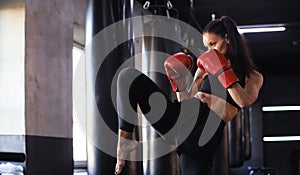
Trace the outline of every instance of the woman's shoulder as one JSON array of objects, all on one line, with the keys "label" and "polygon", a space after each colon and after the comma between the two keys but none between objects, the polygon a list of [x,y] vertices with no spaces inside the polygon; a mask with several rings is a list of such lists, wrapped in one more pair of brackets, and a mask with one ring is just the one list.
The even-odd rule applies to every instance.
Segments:
[{"label": "woman's shoulder", "polygon": [[263,79],[263,76],[261,72],[260,74],[260,72],[256,70],[254,71],[253,72],[250,76],[254,76],[252,77],[259,79]]},{"label": "woman's shoulder", "polygon": [[252,82],[256,84],[261,84],[262,86],[263,81],[263,77],[262,73],[256,70],[252,72],[249,77],[246,77],[246,82]]}]

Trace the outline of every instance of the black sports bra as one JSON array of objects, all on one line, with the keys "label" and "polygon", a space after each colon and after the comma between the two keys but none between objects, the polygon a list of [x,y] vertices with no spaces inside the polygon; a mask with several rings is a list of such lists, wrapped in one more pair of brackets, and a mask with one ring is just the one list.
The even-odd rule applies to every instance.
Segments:
[{"label": "black sports bra", "polygon": [[228,91],[221,85],[217,77],[210,74],[208,74],[204,79],[201,85],[200,90],[202,92],[203,92],[215,95],[225,100],[234,106],[238,109],[240,109],[239,105],[235,103],[235,102],[232,98]]}]

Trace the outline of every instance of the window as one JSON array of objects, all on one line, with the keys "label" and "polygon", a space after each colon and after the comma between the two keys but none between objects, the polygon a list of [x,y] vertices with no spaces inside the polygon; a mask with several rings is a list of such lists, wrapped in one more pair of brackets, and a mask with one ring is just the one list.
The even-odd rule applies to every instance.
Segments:
[{"label": "window", "polygon": [[[73,103],[73,158],[75,163],[75,167],[82,166],[86,166],[87,155],[86,150],[86,143],[85,124],[85,119],[83,115],[78,116],[78,114],[76,111],[76,105]],[[80,83],[82,85],[80,86],[85,86],[85,71],[77,71],[80,70],[85,70],[85,64],[80,64],[85,61],[83,59],[82,61],[84,52],[83,50],[77,47],[73,47],[73,101],[74,103],[74,99],[76,99],[78,94],[76,93],[81,93],[81,95],[85,95],[83,91],[78,92],[76,88],[76,83]]]},{"label": "window", "polygon": [[0,5],[0,98],[0,147],[0,151],[11,152],[25,152],[25,137],[24,139],[25,131],[25,79],[24,75],[25,73],[24,64],[25,53],[24,55],[25,47],[25,5],[24,1],[18,0],[13,1],[9,0],[1,0]]}]

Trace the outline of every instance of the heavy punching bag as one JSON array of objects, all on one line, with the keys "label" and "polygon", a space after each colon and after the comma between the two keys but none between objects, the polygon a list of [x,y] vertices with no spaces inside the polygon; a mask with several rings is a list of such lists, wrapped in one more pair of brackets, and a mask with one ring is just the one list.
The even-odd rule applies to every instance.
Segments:
[{"label": "heavy punching bag", "polygon": [[249,160],[251,157],[251,129],[250,131],[251,125],[249,124],[251,124],[250,120],[252,116],[251,110],[251,106],[249,107],[248,107],[241,109],[242,117],[242,128],[243,152],[244,160]]},{"label": "heavy punching bag", "polygon": [[[132,56],[134,50],[132,40],[126,40],[132,33],[130,24],[126,23],[121,23],[116,26],[114,24],[123,19],[131,17],[133,9],[133,1],[119,0],[121,1],[101,0],[88,0],[86,20],[86,62],[87,96],[86,115],[87,149],[88,175],[103,175],[114,174],[116,161],[117,138],[118,130],[118,116],[113,101],[115,97],[111,95],[116,93],[116,88],[112,83],[120,67],[126,60]],[[132,175],[140,173],[138,166],[133,166],[132,171],[127,173]],[[123,40],[123,36],[126,42],[119,44],[118,42]],[[108,33],[101,34],[104,30]],[[113,32],[116,30],[121,30],[118,32]],[[131,66],[134,64],[129,64],[126,66]],[[112,28],[107,28],[112,25]]]},{"label": "heavy punching bag", "polygon": [[229,167],[238,167],[242,165],[244,160],[243,155],[243,150],[242,131],[242,111],[241,111],[229,122],[228,123],[228,147],[229,163]]},{"label": "heavy punching bag", "polygon": [[228,146],[229,162],[229,166],[232,167],[237,167],[242,166],[244,161],[250,159],[251,155],[251,139],[250,132],[251,134],[250,127],[251,107],[247,107],[240,110],[240,111],[236,117],[228,123]]},{"label": "heavy punching bag", "polygon": [[224,132],[222,140],[220,141],[220,145],[219,145],[215,155],[214,157],[212,171],[212,175],[229,175],[229,169],[228,152],[228,126],[227,124],[224,128]]},{"label": "heavy punching bag", "polygon": [[[143,29],[145,33],[154,33],[154,37],[148,36],[143,36],[143,47],[145,52],[150,54],[144,54],[146,62],[143,64],[147,65],[144,71],[148,72],[149,70],[148,76],[163,90],[166,95],[171,97],[172,92],[170,86],[169,81],[164,74],[164,61],[167,57],[163,55],[155,54],[160,52],[167,54],[171,54],[182,51],[182,46],[170,40],[165,39],[161,38],[155,37],[155,33],[161,31],[156,31],[157,28],[160,28],[159,25],[163,25],[166,31],[174,33],[174,37],[180,37],[180,31],[176,29],[176,25],[170,21],[158,21],[149,19],[145,20],[143,24]],[[179,164],[179,160],[176,152],[173,151],[165,155],[154,159],[149,159],[145,160],[144,164],[145,174],[150,175],[163,175],[167,174],[172,175],[180,175]],[[160,149],[160,145],[150,141],[147,146],[147,155],[144,157],[152,157]],[[145,131],[147,141],[148,140],[153,140],[159,136],[151,127],[147,127]],[[166,25],[167,22],[170,25]],[[155,70],[157,71],[150,71]]]}]

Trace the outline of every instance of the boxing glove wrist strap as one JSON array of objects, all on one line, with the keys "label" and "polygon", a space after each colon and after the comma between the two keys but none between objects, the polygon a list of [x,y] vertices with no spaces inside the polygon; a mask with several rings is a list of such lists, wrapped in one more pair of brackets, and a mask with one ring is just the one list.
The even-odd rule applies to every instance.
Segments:
[{"label": "boxing glove wrist strap", "polygon": [[221,74],[229,69],[231,69],[231,67],[229,66],[227,66],[221,69],[215,74],[217,77]]}]

